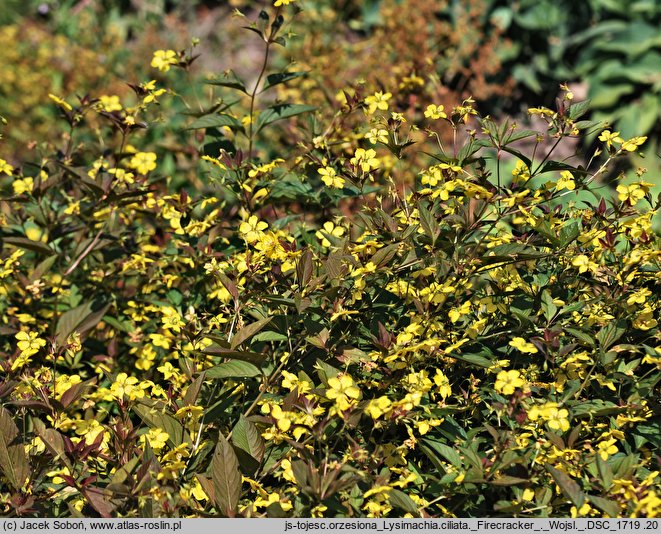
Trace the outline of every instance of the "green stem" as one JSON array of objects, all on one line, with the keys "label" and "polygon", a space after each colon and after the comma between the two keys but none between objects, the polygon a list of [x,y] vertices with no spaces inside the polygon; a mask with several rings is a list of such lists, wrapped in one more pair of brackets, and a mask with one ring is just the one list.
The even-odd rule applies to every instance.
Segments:
[{"label": "green stem", "polygon": [[249,142],[248,159],[252,160],[253,144],[253,116],[256,98],[256,95],[262,79],[264,75],[268,64],[271,42],[270,37],[266,42],[264,58],[261,70],[252,92],[250,96],[251,100],[250,104],[249,125],[249,134],[248,132]]}]

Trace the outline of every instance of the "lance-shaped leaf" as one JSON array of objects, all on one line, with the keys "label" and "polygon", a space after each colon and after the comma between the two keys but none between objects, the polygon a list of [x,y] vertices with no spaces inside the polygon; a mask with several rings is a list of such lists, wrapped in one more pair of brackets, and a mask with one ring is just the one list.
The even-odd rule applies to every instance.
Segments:
[{"label": "lance-shaped leaf", "polygon": [[97,302],[87,302],[62,314],[58,321],[56,329],[56,337],[58,345],[63,345],[66,341],[69,335],[77,330],[81,334],[96,326],[101,320],[110,306],[110,304],[104,304]]},{"label": "lance-shaped leaf", "polygon": [[192,122],[186,129],[190,130],[207,128],[226,127],[243,132],[244,128],[241,122],[233,116],[222,113],[217,114],[212,114],[201,117]]},{"label": "lance-shaped leaf", "polygon": [[546,465],[546,469],[550,472],[557,485],[559,486],[562,492],[579,510],[585,502],[585,495],[581,490],[579,485],[564,472],[550,465]]},{"label": "lance-shaped leaf", "polygon": [[239,461],[230,443],[221,434],[214,453],[211,465],[211,476],[213,481],[215,502],[221,513],[229,517],[235,517],[241,492],[242,477],[239,468]]},{"label": "lance-shaped leaf", "polygon": [[247,453],[258,462],[261,462],[265,453],[265,442],[255,425],[242,414],[232,431],[232,441],[237,448]]},{"label": "lance-shaped leaf", "polygon": [[165,406],[160,406],[156,403],[153,407],[145,403],[137,404],[132,408],[144,422],[152,428],[159,428],[163,430],[168,434],[170,443],[175,447],[180,445],[185,441],[192,444],[190,436],[176,418],[168,414],[164,413]]},{"label": "lance-shaped leaf", "polygon": [[53,250],[45,244],[41,242],[35,241],[25,237],[13,237],[4,237],[3,239],[4,243],[13,245],[17,247],[36,252],[49,256],[55,254]]},{"label": "lance-shaped leaf", "polygon": [[300,77],[304,76],[308,73],[304,72],[282,72],[268,75],[265,83],[261,91],[261,93],[279,84],[285,83],[290,80]]},{"label": "lance-shaped leaf", "polygon": [[222,77],[214,78],[209,79],[204,82],[207,84],[221,86],[230,88],[238,90],[246,94],[248,94],[245,84],[232,70],[229,70],[224,73]]},{"label": "lance-shaped leaf", "polygon": [[26,452],[23,444],[18,439],[20,433],[18,428],[14,422],[11,413],[0,405],[0,470],[10,484],[16,491],[20,491],[27,479],[30,471]]},{"label": "lance-shaped leaf", "polygon": [[314,111],[317,107],[307,105],[297,104],[282,103],[271,106],[263,111],[262,112],[257,119],[256,128],[257,133],[266,126],[276,121],[302,114],[303,113]]},{"label": "lance-shaped leaf", "polygon": [[231,347],[233,350],[256,334],[261,330],[271,321],[271,317],[267,317],[250,324],[244,327],[235,334],[231,340]]},{"label": "lance-shaped leaf", "polygon": [[248,378],[261,375],[261,370],[256,366],[251,363],[238,360],[223,363],[209,369],[205,372],[205,376],[207,379],[230,378]]}]

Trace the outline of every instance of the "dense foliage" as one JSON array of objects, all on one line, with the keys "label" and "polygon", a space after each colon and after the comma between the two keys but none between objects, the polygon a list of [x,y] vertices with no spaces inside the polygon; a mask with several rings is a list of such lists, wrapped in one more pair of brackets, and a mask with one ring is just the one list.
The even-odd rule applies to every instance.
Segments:
[{"label": "dense foliage", "polygon": [[[395,96],[402,88],[349,89],[327,103],[299,89],[315,72],[271,70],[271,56],[287,44],[294,0],[281,0],[246,24],[262,48],[250,78],[228,70],[210,77],[184,118],[169,118],[168,75],[188,71],[196,58],[197,41],[183,51],[157,50],[150,60],[160,79],[131,84],[132,94],[48,95],[63,135],[38,145],[37,161],[0,158],[0,504],[3,516],[301,516],[328,517],[611,516],[661,516],[661,438],[659,300],[659,239],[651,225],[661,201],[653,198],[643,168],[612,192],[600,178],[644,146],[646,137],[624,137],[596,122],[583,120],[589,103],[576,101],[566,85],[556,108],[536,107],[527,112],[545,126],[539,131],[481,115],[472,99],[411,105]],[[558,161],[555,155],[585,135],[598,136],[598,150]]]}]

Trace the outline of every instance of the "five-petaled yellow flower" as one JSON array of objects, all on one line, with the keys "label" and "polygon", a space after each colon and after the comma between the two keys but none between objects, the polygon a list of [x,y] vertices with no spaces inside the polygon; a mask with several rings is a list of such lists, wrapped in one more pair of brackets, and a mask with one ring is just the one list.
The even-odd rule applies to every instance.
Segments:
[{"label": "five-petaled yellow flower", "polygon": [[351,157],[350,163],[357,167],[361,169],[363,173],[367,173],[374,169],[378,167],[380,163],[376,155],[375,150],[371,149],[366,150],[362,148],[356,149],[353,159]]},{"label": "five-petaled yellow flower", "polygon": [[337,175],[335,169],[331,167],[323,167],[318,169],[318,172],[323,182],[326,186],[340,189],[344,187],[345,181],[343,177]]},{"label": "five-petaled yellow flower", "polygon": [[384,93],[379,91],[369,96],[364,99],[364,103],[368,105],[368,114],[374,114],[378,110],[386,111],[389,108],[388,101],[392,98],[392,94],[389,92]]},{"label": "five-petaled yellow flower", "polygon": [[328,381],[329,388],[326,393],[327,398],[334,400],[336,405],[339,410],[344,411],[351,407],[354,401],[360,398],[360,390],[355,384],[351,376],[347,374],[341,374],[336,377],[330,378]]},{"label": "five-petaled yellow flower", "polygon": [[134,155],[130,161],[129,166],[137,171],[141,174],[146,174],[152,170],[156,169],[156,163],[157,157],[155,153],[151,152],[139,152]]},{"label": "five-petaled yellow flower", "polygon": [[22,355],[27,356],[35,354],[43,347],[46,345],[46,341],[39,338],[37,332],[30,332],[20,331],[15,336],[18,341],[17,346],[21,351]]},{"label": "five-petaled yellow flower", "polygon": [[431,119],[436,120],[443,118],[447,118],[447,114],[444,111],[444,107],[445,106],[441,105],[429,104],[424,112],[424,116]]},{"label": "five-petaled yellow flower", "polygon": [[531,343],[527,342],[521,337],[514,337],[509,343],[509,345],[517,349],[521,352],[526,353],[537,353],[538,351],[536,347]]},{"label": "five-petaled yellow flower", "polygon": [[158,50],[154,52],[152,61],[151,62],[151,66],[158,69],[162,72],[166,72],[170,70],[171,66],[178,64],[177,53],[173,50]]},{"label": "five-petaled yellow flower", "polygon": [[496,378],[495,387],[497,391],[507,395],[513,394],[516,388],[519,388],[525,385],[525,381],[521,376],[519,371],[515,370],[510,370],[508,371],[503,371],[499,372]]}]

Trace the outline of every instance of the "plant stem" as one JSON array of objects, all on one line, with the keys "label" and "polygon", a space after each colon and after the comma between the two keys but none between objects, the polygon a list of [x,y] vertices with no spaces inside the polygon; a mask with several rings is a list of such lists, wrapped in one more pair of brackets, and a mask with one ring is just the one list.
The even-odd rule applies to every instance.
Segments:
[{"label": "plant stem", "polygon": [[256,95],[262,79],[265,73],[268,64],[271,42],[270,38],[266,41],[266,45],[263,63],[257,80],[250,96],[251,100],[250,104],[249,123],[249,134],[248,132],[249,141],[248,160],[252,159],[253,143],[253,117]]}]

